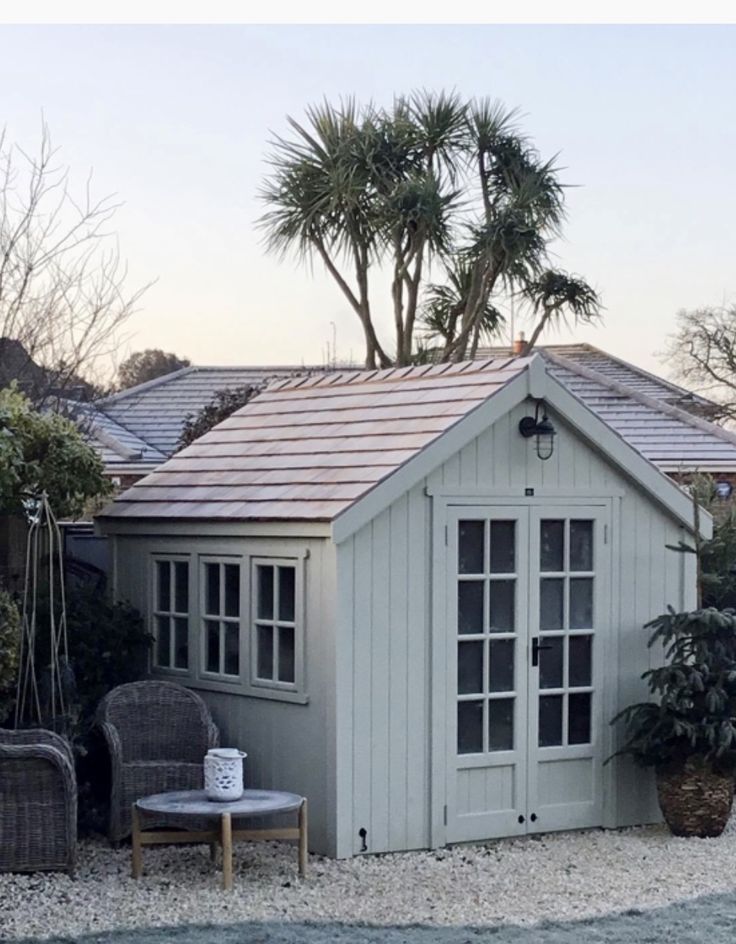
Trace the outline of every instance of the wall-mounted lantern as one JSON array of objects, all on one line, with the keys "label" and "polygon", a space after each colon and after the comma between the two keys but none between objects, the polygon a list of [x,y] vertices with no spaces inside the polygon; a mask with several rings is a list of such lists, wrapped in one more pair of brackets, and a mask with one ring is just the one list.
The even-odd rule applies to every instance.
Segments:
[{"label": "wall-mounted lantern", "polygon": [[556,434],[556,430],[547,415],[546,408],[543,400],[537,400],[536,403],[534,416],[525,416],[519,423],[519,432],[526,438],[536,437],[536,454],[542,460],[547,460],[552,456],[554,449],[554,438]]},{"label": "wall-mounted lantern", "polygon": [[720,480],[715,483],[715,488],[717,496],[721,501],[726,501],[731,497],[733,490],[732,484],[726,480]]}]

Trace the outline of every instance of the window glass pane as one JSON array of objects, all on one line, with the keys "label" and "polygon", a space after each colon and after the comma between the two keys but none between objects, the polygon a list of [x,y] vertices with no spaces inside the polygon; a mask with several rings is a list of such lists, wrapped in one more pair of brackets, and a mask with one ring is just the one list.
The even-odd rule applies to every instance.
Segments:
[{"label": "window glass pane", "polygon": [[509,699],[489,700],[489,751],[514,750],[514,705],[515,699]]},{"label": "window glass pane", "polygon": [[569,694],[568,744],[585,744],[591,742],[591,693],[573,693]]},{"label": "window glass pane", "polygon": [[490,572],[495,573],[515,573],[515,531],[516,523],[512,521],[492,521],[490,527]]},{"label": "window glass pane", "polygon": [[489,692],[513,691],[514,687],[514,661],[515,639],[499,639],[489,641]]},{"label": "window glass pane", "polygon": [[483,693],[483,642],[459,642],[458,647],[458,694],[478,694]]},{"label": "window glass pane", "polygon": [[563,628],[564,601],[564,578],[543,578],[540,582],[540,628],[541,632],[559,630]]},{"label": "window glass pane", "polygon": [[581,629],[592,628],[593,624],[593,578],[571,578],[570,583],[570,629]]},{"label": "window glass pane", "polygon": [[290,566],[284,567],[278,567],[279,577],[279,619],[292,623],[295,619],[295,568]]},{"label": "window glass pane", "polygon": [[570,571],[593,571],[593,520],[570,520]]},{"label": "window glass pane", "polygon": [[570,636],[569,641],[569,687],[587,686],[591,684],[592,676],[592,636],[586,635],[584,636]]},{"label": "window glass pane", "polygon": [[542,636],[540,640],[539,659],[539,687],[543,689],[548,688],[563,688],[563,648],[564,636]]},{"label": "window glass pane", "polygon": [[220,565],[216,563],[205,563],[205,612],[209,614],[218,615],[221,613],[220,602]]},{"label": "window glass pane", "polygon": [[538,738],[540,747],[562,745],[562,718],[563,696],[558,694],[539,697],[539,729]]},{"label": "window glass pane", "polygon": [[224,674],[236,676],[239,675],[239,627],[237,624],[227,623],[225,629]]},{"label": "window glass pane", "polygon": [[256,671],[257,677],[261,679],[272,680],[274,676],[273,667],[273,630],[271,626],[257,626],[257,661]]},{"label": "window glass pane", "polygon": [[206,650],[205,657],[206,671],[220,673],[220,624],[218,621],[204,620],[206,638],[205,643]]},{"label": "window glass pane", "polygon": [[561,572],[565,570],[564,563],[564,520],[549,520],[541,520],[540,531],[540,570],[545,571]]},{"label": "window glass pane", "polygon": [[274,615],[274,567],[266,565],[257,565],[257,616],[262,619],[273,619]]},{"label": "window glass pane", "polygon": [[289,683],[295,683],[295,630],[290,627],[285,627],[281,626],[278,632],[279,658],[279,681]]},{"label": "window glass pane", "polygon": [[510,632],[515,630],[515,580],[506,580],[502,581],[490,581],[489,586],[489,622],[490,632]]},{"label": "window glass pane", "polygon": [[484,632],[483,619],[483,603],[484,581],[463,581],[458,584],[458,634],[479,634]]},{"label": "window glass pane", "polygon": [[458,739],[458,754],[481,753],[483,749],[483,701],[478,701],[466,701],[458,703],[458,721],[457,725]]},{"label": "window glass pane", "polygon": [[171,607],[170,584],[170,561],[156,561],[157,583],[157,588],[156,609],[166,612],[170,612]]},{"label": "window glass pane", "polygon": [[157,643],[156,648],[156,664],[163,667],[170,667],[170,617],[166,616],[157,616],[155,630]]},{"label": "window glass pane", "polygon": [[175,605],[175,611],[181,613],[189,613],[188,590],[188,563],[184,561],[174,561]]},{"label": "window glass pane", "polygon": [[174,663],[175,667],[184,669],[188,668],[188,619],[183,617],[176,617],[174,620],[175,642],[174,657]]},{"label": "window glass pane", "polygon": [[240,612],[240,567],[236,564],[224,564],[225,600],[225,615],[235,617],[239,616]]},{"label": "window glass pane", "polygon": [[485,525],[483,521],[459,521],[458,542],[458,573],[463,574],[472,573],[477,574],[485,572],[484,563],[485,559],[484,548]]}]

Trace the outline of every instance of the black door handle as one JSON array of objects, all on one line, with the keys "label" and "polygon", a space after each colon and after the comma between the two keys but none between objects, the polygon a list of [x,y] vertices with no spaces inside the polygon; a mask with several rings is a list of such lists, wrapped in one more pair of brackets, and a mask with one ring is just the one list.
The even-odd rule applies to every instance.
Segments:
[{"label": "black door handle", "polygon": [[539,658],[539,651],[552,648],[551,644],[544,644],[539,642],[539,637],[532,637],[532,666],[534,667],[538,666]]}]

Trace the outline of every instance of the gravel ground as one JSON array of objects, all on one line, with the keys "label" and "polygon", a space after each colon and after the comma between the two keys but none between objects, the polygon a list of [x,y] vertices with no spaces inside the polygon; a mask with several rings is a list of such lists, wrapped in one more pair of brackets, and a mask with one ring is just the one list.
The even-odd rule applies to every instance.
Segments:
[{"label": "gravel ground", "polygon": [[129,877],[130,849],[111,850],[103,841],[82,842],[77,879],[60,874],[0,875],[0,940],[67,935],[71,937],[114,929],[194,924],[234,924],[238,922],[343,922],[372,925],[491,926],[502,924],[527,925],[542,921],[564,921],[657,906],[736,888],[736,823],[717,840],[675,839],[662,827],[556,834],[427,852],[372,856],[339,862],[311,856],[307,880],[297,878],[295,849],[281,843],[236,845],[234,893],[223,893],[205,845],[144,849],[144,877],[136,883]]}]

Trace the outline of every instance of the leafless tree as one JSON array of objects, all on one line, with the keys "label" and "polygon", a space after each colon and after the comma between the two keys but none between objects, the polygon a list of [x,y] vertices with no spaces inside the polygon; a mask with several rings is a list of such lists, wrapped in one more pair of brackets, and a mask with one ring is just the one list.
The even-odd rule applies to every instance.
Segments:
[{"label": "leafless tree", "polygon": [[712,398],[719,403],[713,418],[736,420],[736,303],[728,306],[709,307],[680,311],[677,316],[677,329],[671,337],[666,356],[668,362],[673,365],[679,379],[703,394]]},{"label": "leafless tree", "polygon": [[[38,147],[35,154],[8,142],[5,132],[0,135],[0,336],[17,351],[24,350],[30,371],[35,373],[34,383],[26,384],[35,400],[44,400],[52,392],[63,392],[79,382],[82,375],[94,377],[119,343],[120,331],[133,312],[147,286],[129,292],[125,287],[127,272],[111,224],[120,205],[112,195],[99,199],[92,194],[91,173],[80,195],[72,192],[69,168],[60,163],[58,149],[53,146],[47,125],[43,123]],[[46,379],[39,385],[39,373]]]}]

